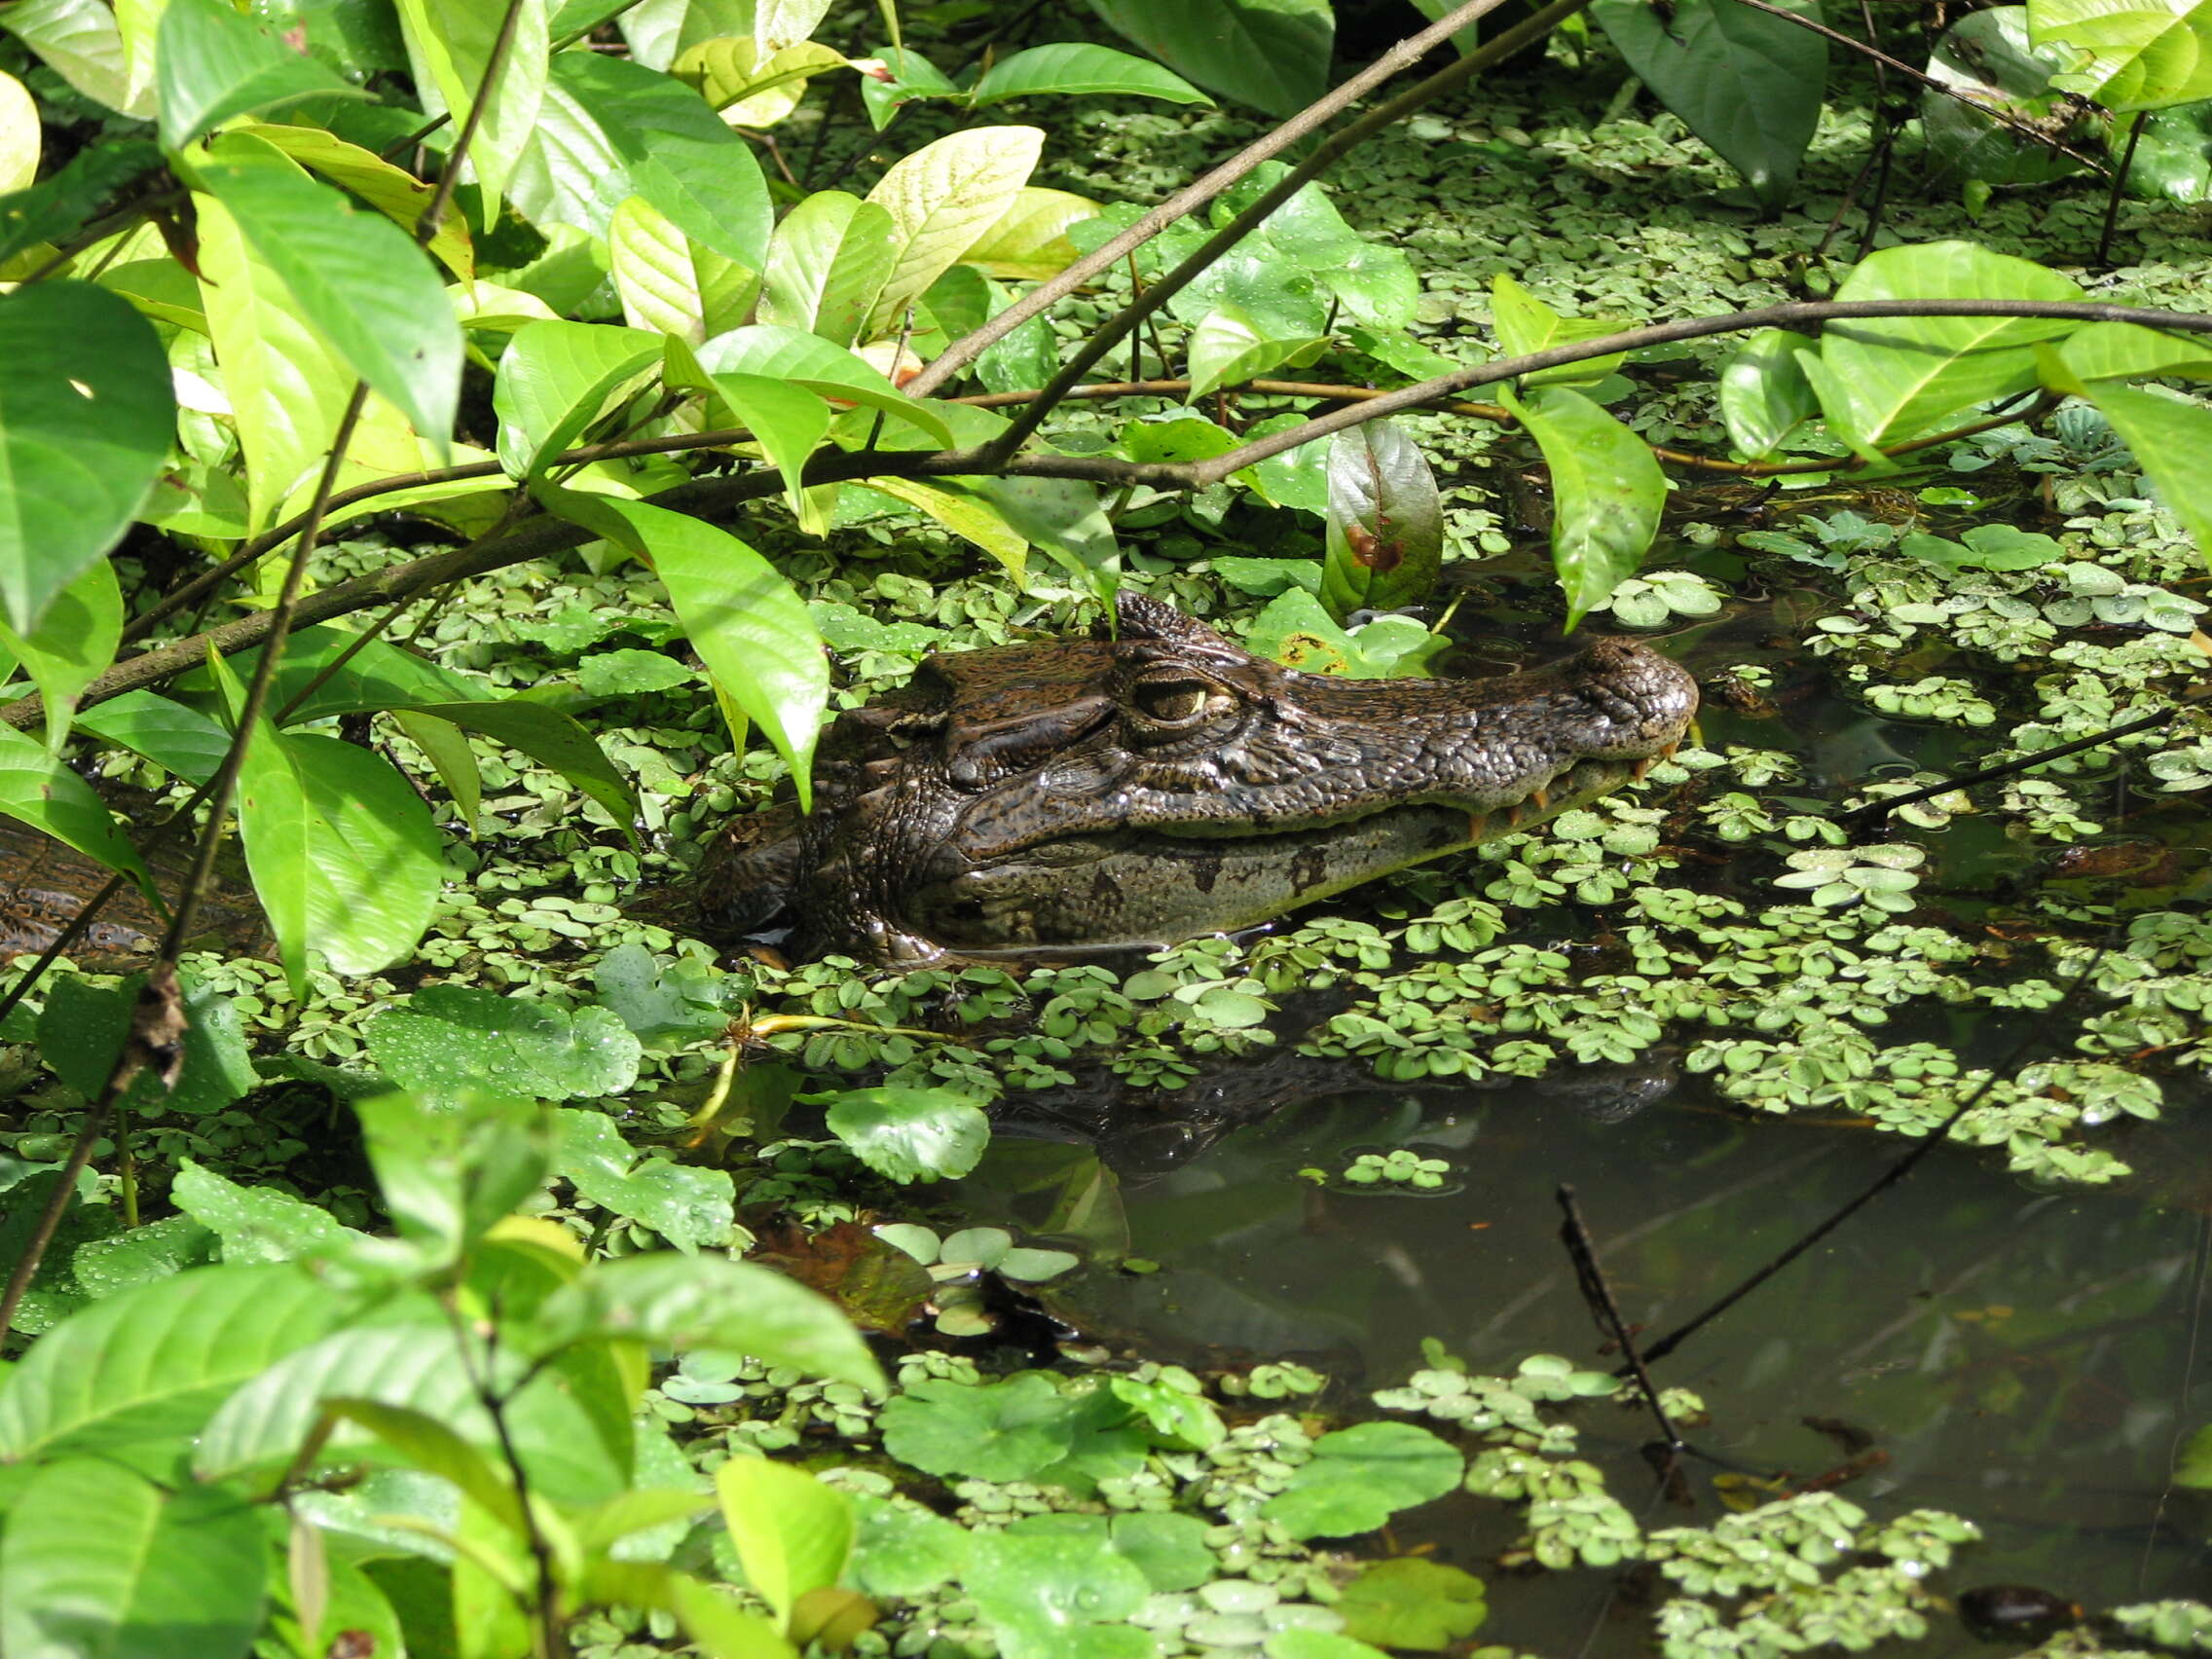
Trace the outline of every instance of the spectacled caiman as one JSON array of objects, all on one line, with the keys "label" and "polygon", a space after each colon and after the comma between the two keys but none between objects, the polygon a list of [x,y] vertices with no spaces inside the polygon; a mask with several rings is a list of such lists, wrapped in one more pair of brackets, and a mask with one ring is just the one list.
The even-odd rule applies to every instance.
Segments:
[{"label": "spectacled caiman", "polygon": [[801,952],[846,951],[888,966],[973,958],[1040,958],[1152,945],[1248,927],[1616,789],[1681,739],[1698,706],[1692,676],[1646,645],[1604,638],[1543,669],[1491,680],[1348,680],[1300,673],[1251,654],[1204,623],[1146,595],[1117,596],[1118,636],[931,655],[907,686],[837,718],[820,748],[811,815],[789,803],[734,821],[712,842],[699,872],[699,903],[711,932],[736,933],[791,911]]},{"label": "spectacled caiman", "polygon": [[[697,910],[708,937],[733,938],[790,912],[801,952],[845,951],[889,966],[1142,948],[1252,926],[1614,790],[1681,739],[1698,706],[1696,682],[1670,659],[1636,642],[1600,638],[1560,663],[1497,679],[1355,681],[1300,673],[1259,657],[1163,602],[1126,591],[1118,596],[1116,635],[930,655],[906,687],[838,717],[820,746],[811,816],[791,802],[740,817],[714,836],[697,873]],[[0,956],[42,948],[107,872],[43,837],[0,820]],[[150,953],[162,925],[142,897],[127,889],[75,955],[102,966]],[[257,918],[235,898],[209,913],[209,930],[245,950]]]}]

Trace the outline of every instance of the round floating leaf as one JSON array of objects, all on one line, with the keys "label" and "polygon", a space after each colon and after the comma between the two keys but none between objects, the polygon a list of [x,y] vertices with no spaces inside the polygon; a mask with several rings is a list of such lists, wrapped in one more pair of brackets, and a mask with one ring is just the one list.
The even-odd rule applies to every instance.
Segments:
[{"label": "round floating leaf", "polygon": [[1456,1487],[1463,1467],[1459,1454],[1435,1435],[1411,1423],[1365,1422],[1325,1435],[1314,1445],[1312,1457],[1294,1472],[1289,1488],[1263,1505],[1262,1516],[1280,1523],[1299,1538],[1348,1536],[1378,1529],[1397,1512],[1442,1495]]},{"label": "round floating leaf", "polygon": [[948,1088],[884,1088],[848,1090],[837,1095],[827,1112],[828,1127],[872,1170],[896,1182],[919,1182],[960,1178],[974,1169],[989,1141],[989,1120],[971,1097]]},{"label": "round floating leaf", "polygon": [[929,1474],[1001,1482],[1026,1480],[1062,1459],[1072,1447],[1078,1426],[1078,1410],[1044,1373],[1026,1372],[995,1383],[974,1384],[925,1378],[887,1402],[879,1419],[886,1452],[898,1459]]},{"label": "round floating leaf", "polygon": [[1479,1628],[1488,1614],[1482,1581],[1458,1568],[1413,1556],[1371,1563],[1346,1589],[1337,1609],[1345,1616],[1346,1635],[1392,1650],[1441,1652]]},{"label": "round floating leaf", "polygon": [[613,1012],[593,1006],[570,1011],[545,1002],[515,999],[494,991],[454,984],[427,986],[399,1007],[379,1012],[366,1025],[369,1051],[381,1071],[398,1086],[443,1096],[470,1088],[553,1100],[619,1095],[635,1083],[642,1050],[637,1039]]}]

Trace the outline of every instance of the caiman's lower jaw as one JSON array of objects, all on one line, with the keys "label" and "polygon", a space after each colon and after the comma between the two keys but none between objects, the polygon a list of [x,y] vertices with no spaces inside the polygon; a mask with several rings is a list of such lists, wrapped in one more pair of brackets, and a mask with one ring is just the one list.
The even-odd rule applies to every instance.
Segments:
[{"label": "caiman's lower jaw", "polygon": [[1382,875],[1534,824],[1617,789],[1641,770],[1641,763],[1584,759],[1518,805],[1478,812],[1448,804],[1386,806],[1365,815],[1296,830],[1224,833],[1217,826],[1163,826],[1051,840],[927,885],[910,896],[903,920],[917,933],[963,956],[1040,958],[1154,948],[1196,936],[1248,929]]}]

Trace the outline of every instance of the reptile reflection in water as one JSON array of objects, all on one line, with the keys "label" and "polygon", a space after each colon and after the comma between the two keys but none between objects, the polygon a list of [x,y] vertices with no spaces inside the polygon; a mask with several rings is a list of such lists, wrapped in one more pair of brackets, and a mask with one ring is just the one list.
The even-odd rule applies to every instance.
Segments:
[{"label": "reptile reflection in water", "polygon": [[1501,679],[1354,681],[1300,673],[1255,656],[1204,624],[1147,595],[1117,596],[1118,636],[931,655],[906,688],[838,718],[821,747],[812,815],[790,803],[738,820],[716,838],[700,870],[701,909],[711,929],[731,935],[794,912],[801,952],[847,951],[889,966],[1152,947],[1265,922],[1390,871],[1457,850],[1621,786],[1683,737],[1699,701],[1689,674],[1644,645],[1604,638],[1550,667]]}]

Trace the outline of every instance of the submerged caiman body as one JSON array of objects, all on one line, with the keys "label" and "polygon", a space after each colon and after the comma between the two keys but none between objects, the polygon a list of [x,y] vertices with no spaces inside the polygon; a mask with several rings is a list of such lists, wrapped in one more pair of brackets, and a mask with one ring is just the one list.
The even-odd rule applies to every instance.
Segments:
[{"label": "submerged caiman body", "polygon": [[1603,638],[1545,669],[1485,681],[1351,681],[1299,673],[1253,656],[1212,629],[1157,600],[1125,592],[1118,597],[1118,636],[931,655],[903,689],[837,719],[820,748],[812,814],[787,804],[738,820],[717,836],[701,867],[699,902],[709,930],[733,935],[792,912],[801,952],[841,951],[888,965],[1077,956],[1245,928],[1616,788],[1680,740],[1698,706],[1695,681],[1675,663],[1636,642]]}]

